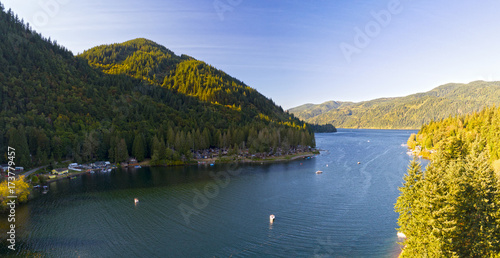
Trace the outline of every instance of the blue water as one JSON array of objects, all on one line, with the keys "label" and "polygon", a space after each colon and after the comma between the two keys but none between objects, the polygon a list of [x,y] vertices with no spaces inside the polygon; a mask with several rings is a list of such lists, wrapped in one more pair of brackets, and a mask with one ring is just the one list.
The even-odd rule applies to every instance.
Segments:
[{"label": "blue water", "polygon": [[[41,255],[47,257],[258,257],[266,256],[287,257],[395,257],[401,249],[396,243],[397,215],[393,209],[410,158],[402,145],[413,131],[369,130],[345,130],[332,134],[316,134],[316,142],[322,153],[314,158],[276,164],[242,165],[229,164],[203,167],[147,168],[114,171],[110,173],[84,175],[75,179],[50,183],[50,192],[17,209],[17,252],[8,251],[4,243],[0,248],[0,254],[29,255]],[[7,218],[0,220],[0,230],[7,230]],[[277,217],[272,225],[269,221],[270,213]],[[316,170],[322,170],[323,174],[315,174]],[[138,198],[140,203],[134,204],[134,198]]]}]

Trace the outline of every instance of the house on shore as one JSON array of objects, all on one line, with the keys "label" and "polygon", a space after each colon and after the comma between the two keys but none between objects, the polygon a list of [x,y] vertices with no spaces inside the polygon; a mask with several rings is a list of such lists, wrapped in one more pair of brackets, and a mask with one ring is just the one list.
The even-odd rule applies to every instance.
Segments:
[{"label": "house on shore", "polygon": [[0,167],[0,172],[3,172],[1,173],[6,172],[7,172],[7,171],[9,167],[9,165],[7,164],[1,164]]},{"label": "house on shore", "polygon": [[67,174],[68,172],[68,168],[56,168],[58,169],[54,169],[50,172],[54,175],[60,175]]}]

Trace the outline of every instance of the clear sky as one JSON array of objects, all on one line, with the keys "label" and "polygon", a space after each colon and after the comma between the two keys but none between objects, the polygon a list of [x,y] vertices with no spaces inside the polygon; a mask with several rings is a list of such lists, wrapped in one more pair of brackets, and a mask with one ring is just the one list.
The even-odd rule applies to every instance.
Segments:
[{"label": "clear sky", "polygon": [[477,80],[500,80],[500,64],[500,1],[486,0],[482,1],[380,0],[375,1],[307,0],[119,0],[0,0],[6,8],[10,8],[39,32],[71,50],[75,54],[97,45],[121,42],[140,37],[148,38],[172,50],[177,54],[187,54],[221,69],[259,91],[286,109],[306,103],[319,103],[330,100],[359,101],[383,97],[401,96],[426,91],[445,83],[454,82],[466,83]]}]

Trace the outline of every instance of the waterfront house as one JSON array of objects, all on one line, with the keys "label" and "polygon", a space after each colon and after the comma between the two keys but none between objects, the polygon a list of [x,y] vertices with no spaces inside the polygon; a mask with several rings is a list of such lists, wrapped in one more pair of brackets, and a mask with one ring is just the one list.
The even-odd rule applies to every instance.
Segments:
[{"label": "waterfront house", "polygon": [[61,175],[66,174],[68,173],[68,169],[66,168],[56,168],[58,169],[54,169],[51,171],[53,175]]},{"label": "waterfront house", "polygon": [[3,172],[7,172],[9,165],[7,164],[1,164],[0,167],[0,171]]},{"label": "waterfront house", "polygon": [[139,165],[138,161],[134,158],[130,158],[128,161],[128,166],[134,166]]},{"label": "waterfront house", "polygon": [[104,161],[98,161],[94,163],[94,167],[101,168],[103,168],[107,166],[106,162]]},{"label": "waterfront house", "polygon": [[84,169],[83,166],[79,165],[76,163],[71,163],[70,165],[69,163],[68,170],[81,171]]}]

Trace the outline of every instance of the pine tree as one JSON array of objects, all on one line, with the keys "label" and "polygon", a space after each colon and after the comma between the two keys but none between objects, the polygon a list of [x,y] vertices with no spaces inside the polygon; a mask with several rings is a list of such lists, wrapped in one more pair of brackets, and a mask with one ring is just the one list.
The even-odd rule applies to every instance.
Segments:
[{"label": "pine tree", "polygon": [[471,147],[471,151],[466,160],[465,170],[467,171],[467,186],[463,200],[460,204],[459,209],[460,213],[458,217],[460,225],[463,225],[460,233],[455,242],[455,247],[458,251],[459,255],[463,257],[486,257],[496,253],[500,253],[500,229],[498,226],[498,199],[499,195],[498,188],[498,182],[493,170],[489,163],[489,158],[488,151],[480,141],[476,140]]},{"label": "pine tree", "polygon": [[115,156],[115,162],[122,162],[127,161],[128,157],[129,159],[128,151],[125,139],[124,140],[123,138],[119,140],[116,147]]},{"label": "pine tree", "polygon": [[9,132],[9,146],[15,149],[15,154],[16,152],[14,163],[15,161],[15,166],[31,167],[31,156],[29,150],[29,148],[25,131],[24,126],[20,125],[17,129],[12,127]]},{"label": "pine tree", "polygon": [[419,212],[422,210],[422,199],[423,175],[421,166],[416,159],[413,159],[410,164],[404,179],[403,187],[398,188],[401,193],[395,205],[395,211],[399,213],[398,223],[399,227],[398,231],[404,233],[407,238],[403,244],[406,245],[404,254],[410,257],[414,254],[425,248],[420,245],[425,244],[420,240],[419,229],[426,225],[422,224]]},{"label": "pine tree", "polygon": [[425,176],[420,167],[413,160],[405,178],[404,186],[400,188],[401,194],[395,206],[396,210],[399,214],[398,222],[399,228],[407,237],[404,243],[405,247],[402,257],[488,257],[500,252],[499,246],[498,207],[499,203],[498,182],[490,165],[487,150],[484,144],[477,140],[470,145],[466,144],[458,145],[456,138],[449,141],[439,149],[431,164],[426,167]]},{"label": "pine tree", "polygon": [[132,149],[132,155],[139,161],[143,161],[145,157],[145,149],[144,142],[142,134],[141,135],[140,133],[135,136]]}]

